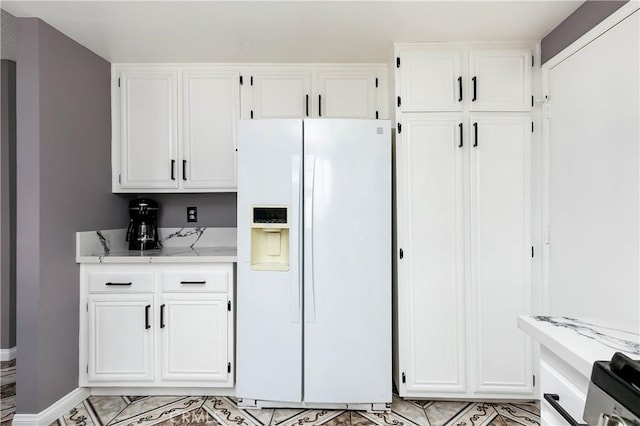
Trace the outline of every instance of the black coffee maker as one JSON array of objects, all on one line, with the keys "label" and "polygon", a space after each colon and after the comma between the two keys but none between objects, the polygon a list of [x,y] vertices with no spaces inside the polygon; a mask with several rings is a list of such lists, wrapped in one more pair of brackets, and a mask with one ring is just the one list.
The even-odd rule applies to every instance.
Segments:
[{"label": "black coffee maker", "polygon": [[159,209],[157,201],[146,198],[140,198],[131,201],[129,204],[129,211],[131,218],[127,233],[126,241],[129,241],[129,250],[146,250],[159,248],[157,229],[157,217]]}]

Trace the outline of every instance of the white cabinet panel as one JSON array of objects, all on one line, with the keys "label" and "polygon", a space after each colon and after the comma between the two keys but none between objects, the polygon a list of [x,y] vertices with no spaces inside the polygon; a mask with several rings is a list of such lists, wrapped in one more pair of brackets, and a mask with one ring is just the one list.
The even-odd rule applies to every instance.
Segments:
[{"label": "white cabinet panel", "polygon": [[471,101],[470,106],[470,111],[530,111],[532,107],[531,61],[532,55],[530,49],[471,49],[470,54]]},{"label": "white cabinet panel", "polygon": [[253,118],[303,118],[310,116],[311,76],[311,71],[262,70],[251,73],[253,89]]},{"label": "white cabinet panel", "polygon": [[477,363],[475,367],[477,374],[476,392],[530,393],[532,389],[532,352],[528,338],[517,327],[516,320],[519,315],[530,313],[530,281],[531,247],[530,224],[530,145],[532,131],[530,114],[526,114],[504,115],[471,115],[472,144],[471,151],[471,288],[472,311],[474,320],[471,335],[477,349]]},{"label": "white cabinet panel", "polygon": [[464,143],[460,146],[463,129],[461,115],[427,115],[404,119],[400,152],[402,188],[403,233],[407,238],[401,272],[406,282],[404,298],[410,304],[404,309],[400,309],[400,315],[407,316],[400,333],[407,333],[407,339],[402,339],[407,345],[407,392],[426,391],[462,392],[466,391],[465,344],[464,248],[465,243],[463,186],[465,157]]},{"label": "white cabinet panel", "polygon": [[317,116],[325,118],[376,118],[376,96],[375,81],[376,77],[374,72],[358,71],[322,71],[318,73],[317,104]]},{"label": "white cabinet panel", "polygon": [[239,71],[184,71],[183,76],[183,124],[184,132],[182,141],[183,155],[181,170],[182,187],[186,189],[198,188],[203,189],[231,189],[236,187],[236,163],[235,159],[236,123],[240,113],[239,88]]},{"label": "white cabinet panel", "polygon": [[462,74],[462,51],[458,49],[427,49],[420,47],[405,47],[398,50],[398,56],[401,62],[399,72],[401,104],[399,108],[402,112],[439,111],[461,111],[463,107],[463,92],[465,83]]},{"label": "white cabinet panel", "polygon": [[128,71],[120,73],[120,128],[113,131],[120,131],[121,149],[121,180],[120,184],[122,188],[148,188],[177,189],[178,183],[176,176],[177,171],[175,162],[177,157],[177,71]]},{"label": "white cabinet panel", "polygon": [[162,296],[161,313],[162,367],[162,380],[169,381],[217,381],[226,382],[228,375],[227,343],[228,339],[227,332],[227,294],[207,295],[209,294],[187,295],[175,295]]},{"label": "white cabinet panel", "polygon": [[153,312],[153,295],[101,295],[89,297],[88,306],[88,325],[89,329],[88,362],[88,378],[92,381],[154,381],[154,357],[153,345],[154,341]]}]

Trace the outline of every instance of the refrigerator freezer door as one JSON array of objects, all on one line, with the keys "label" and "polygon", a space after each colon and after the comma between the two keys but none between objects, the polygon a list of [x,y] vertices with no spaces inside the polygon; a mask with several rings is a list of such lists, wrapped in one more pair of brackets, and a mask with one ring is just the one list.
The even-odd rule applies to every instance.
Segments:
[{"label": "refrigerator freezer door", "polygon": [[[309,403],[382,403],[391,401],[391,278],[391,139],[389,122],[385,120],[345,120],[319,119],[305,120],[304,131],[305,168],[312,156],[314,165],[313,183],[307,181],[309,174],[305,169],[304,199],[313,198],[313,204],[305,203],[305,220],[311,217],[312,223],[305,223],[305,260],[304,400]],[[314,289],[308,288],[311,277]],[[312,302],[308,297],[313,290]]]},{"label": "refrigerator freezer door", "polygon": [[[300,200],[302,189],[302,120],[248,120],[238,122],[238,214],[237,319],[236,384],[237,396],[241,398],[277,401],[300,402],[302,398],[302,349],[301,292]],[[252,206],[288,207],[287,217],[289,228],[289,270],[256,270],[251,268]]]}]

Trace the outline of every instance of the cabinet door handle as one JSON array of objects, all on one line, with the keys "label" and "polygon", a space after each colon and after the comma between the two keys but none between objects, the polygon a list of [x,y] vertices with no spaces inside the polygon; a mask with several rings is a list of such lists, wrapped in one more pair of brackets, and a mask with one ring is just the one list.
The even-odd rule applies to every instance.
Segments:
[{"label": "cabinet door handle", "polygon": [[172,159],[171,162],[171,180],[175,180],[175,160]]},{"label": "cabinet door handle", "polygon": [[459,123],[459,142],[458,147],[461,148],[463,147],[463,123]]},{"label": "cabinet door handle", "polygon": [[309,94],[305,95],[305,111],[306,117],[309,117]]},{"label": "cabinet door handle", "polygon": [[478,145],[478,123],[476,122],[473,123],[474,131],[474,140],[473,147],[477,147]]},{"label": "cabinet door handle", "polygon": [[577,422],[559,403],[560,397],[556,394],[552,394],[544,393],[544,398],[565,420],[572,426],[587,426],[586,424]]},{"label": "cabinet door handle", "polygon": [[477,78],[475,75],[472,79],[473,85],[473,94],[472,101],[475,102],[477,98]]},{"label": "cabinet door handle", "polygon": [[131,286],[132,284],[132,282],[106,282],[105,285],[108,286]]},{"label": "cabinet door handle", "polygon": [[458,84],[459,92],[458,102],[462,102],[463,98],[463,93],[462,78],[460,75],[457,80],[458,80]]},{"label": "cabinet door handle", "polygon": [[185,181],[187,180],[186,173],[187,160],[183,160],[182,171],[182,177],[183,181]]},{"label": "cabinet door handle", "polygon": [[206,281],[180,281],[180,284],[187,285],[202,285],[206,284]]},{"label": "cabinet door handle", "polygon": [[160,328],[164,328],[165,327],[164,318],[164,314],[165,304],[162,304],[160,308]]},{"label": "cabinet door handle", "polygon": [[146,305],[145,308],[145,329],[149,329],[151,328],[150,321],[150,311],[151,305]]},{"label": "cabinet door handle", "polygon": [[318,105],[319,111],[318,109],[319,117],[321,117],[322,116],[321,111],[321,107],[322,103],[321,100],[321,96],[320,94],[318,95],[319,101]]}]

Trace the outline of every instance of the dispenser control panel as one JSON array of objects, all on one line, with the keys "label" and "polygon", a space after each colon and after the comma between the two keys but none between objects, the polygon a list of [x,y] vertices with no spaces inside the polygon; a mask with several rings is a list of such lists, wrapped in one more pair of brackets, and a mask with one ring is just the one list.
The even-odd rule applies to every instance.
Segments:
[{"label": "dispenser control panel", "polygon": [[254,270],[273,271],[288,271],[290,267],[289,246],[289,237],[288,206],[252,206],[251,229],[251,267]]}]

